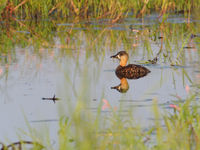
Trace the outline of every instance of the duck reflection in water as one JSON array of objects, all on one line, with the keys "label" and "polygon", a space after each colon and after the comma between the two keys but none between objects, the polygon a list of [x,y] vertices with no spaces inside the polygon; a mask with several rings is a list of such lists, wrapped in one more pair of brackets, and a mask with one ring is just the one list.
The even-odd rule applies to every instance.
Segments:
[{"label": "duck reflection in water", "polygon": [[112,87],[111,88],[111,89],[115,89],[122,93],[123,93],[127,92],[129,88],[129,83],[128,85],[127,79],[138,79],[145,76],[149,73],[150,73],[150,70],[140,65],[131,64],[127,65],[126,66],[129,56],[127,55],[129,54],[124,51],[120,51],[115,55],[111,56],[111,58],[118,58],[116,59],[120,60],[120,65],[116,68],[115,72],[116,76],[120,79],[120,84],[118,86]]},{"label": "duck reflection in water", "polygon": [[129,87],[129,85],[126,78],[122,78],[121,80],[120,78],[120,84],[116,86],[112,87],[111,88],[111,89],[115,89],[120,92],[122,93],[126,93],[128,91]]}]

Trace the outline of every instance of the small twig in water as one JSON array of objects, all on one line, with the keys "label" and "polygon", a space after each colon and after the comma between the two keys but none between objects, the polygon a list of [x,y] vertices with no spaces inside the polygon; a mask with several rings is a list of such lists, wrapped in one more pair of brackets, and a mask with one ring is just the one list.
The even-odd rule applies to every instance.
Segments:
[{"label": "small twig in water", "polygon": [[154,64],[156,64],[158,59],[156,56],[153,60],[149,60],[148,59],[149,63]]},{"label": "small twig in water", "polygon": [[55,104],[55,101],[59,100],[59,98],[56,98],[54,93],[54,96],[51,98],[42,98],[42,100],[52,100]]}]

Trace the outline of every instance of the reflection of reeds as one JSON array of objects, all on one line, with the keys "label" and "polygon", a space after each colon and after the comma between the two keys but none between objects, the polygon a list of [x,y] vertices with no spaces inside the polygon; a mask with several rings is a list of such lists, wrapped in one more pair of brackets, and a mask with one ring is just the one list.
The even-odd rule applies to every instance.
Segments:
[{"label": "reflection of reeds", "polygon": [[[173,65],[178,65],[183,62],[181,56],[184,55],[184,48],[188,42],[193,41],[197,41],[196,45],[198,46],[199,37],[195,37],[192,41],[190,38],[191,33],[194,34],[198,34],[199,32],[198,24],[194,23],[186,24],[172,24],[163,22],[147,27],[140,25],[134,26],[134,28],[139,29],[136,33],[134,29],[130,28],[124,24],[110,24],[109,21],[102,25],[101,20],[94,23],[92,22],[87,22],[83,23],[75,20],[75,24],[69,20],[65,20],[37,21],[22,21],[15,19],[8,21],[2,22],[0,28],[1,32],[0,37],[0,50],[2,55],[15,55],[14,48],[16,46],[24,48],[25,47],[32,46],[35,48],[35,52],[38,53],[38,49],[43,47],[48,48],[58,48],[63,50],[68,49],[79,49],[80,46],[84,44],[85,49],[90,50],[101,51],[103,45],[106,45],[107,48],[111,50],[123,45],[124,50],[134,50],[138,46],[142,46],[144,49],[143,55],[149,59],[152,60],[155,58],[163,59],[166,62],[168,62]],[[160,50],[156,52],[152,49],[152,44],[157,45]],[[122,30],[112,30],[116,27],[124,29]],[[55,44],[58,39],[60,42],[59,44]],[[61,25],[66,24],[66,22],[71,22],[67,25]]]},{"label": "reflection of reeds", "polygon": [[7,145],[6,145],[2,143],[0,143],[2,146],[1,150],[6,150],[11,148],[14,149],[22,150],[25,146],[23,145],[32,145],[33,149],[38,149],[39,150],[44,148],[42,145],[36,142],[28,141],[18,141],[20,142],[15,142],[11,144]]}]

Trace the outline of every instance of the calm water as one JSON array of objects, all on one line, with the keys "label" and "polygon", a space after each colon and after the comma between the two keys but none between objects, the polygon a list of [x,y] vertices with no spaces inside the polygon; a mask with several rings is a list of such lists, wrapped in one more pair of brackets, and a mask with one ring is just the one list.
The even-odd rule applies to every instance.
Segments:
[{"label": "calm water", "polygon": [[[58,119],[65,114],[69,115],[78,100],[83,100],[86,106],[85,110],[96,113],[98,107],[105,100],[109,102],[110,106],[102,110],[102,115],[110,115],[111,110],[110,107],[120,111],[120,115],[126,119],[129,110],[133,110],[133,115],[138,123],[145,127],[151,125],[153,120],[152,108],[153,100],[157,100],[161,112],[170,111],[169,105],[179,102],[179,97],[183,100],[188,96],[191,91],[197,90],[192,83],[200,84],[199,49],[198,37],[187,41],[185,46],[192,46],[189,48],[182,48],[178,66],[171,66],[170,58],[173,60],[178,56],[185,39],[187,39],[188,32],[183,34],[185,38],[181,39],[177,30],[177,34],[173,34],[174,41],[170,46],[172,52],[169,52],[170,57],[164,58],[165,51],[170,51],[164,35],[164,41],[158,36],[163,36],[159,29],[161,21],[157,19],[157,15],[152,15],[143,19],[137,19],[127,18],[122,22],[111,26],[104,20],[90,23],[92,31],[102,31],[96,40],[94,37],[89,38],[86,34],[86,28],[75,27],[71,29],[75,32],[72,38],[74,43],[70,48],[62,49],[62,45],[58,34],[64,34],[74,24],[70,23],[58,23],[57,26],[64,28],[58,32],[53,31],[54,39],[56,44],[55,47],[43,48],[39,48],[37,54],[31,45],[25,48],[15,47],[15,59],[9,64],[0,64],[0,71],[1,75],[0,82],[0,93],[1,97],[0,112],[1,123],[0,128],[0,141],[5,142],[16,141],[20,138],[26,137],[23,132],[29,132],[28,126],[34,127],[39,135],[46,135],[50,134],[52,144],[55,144],[57,137]],[[159,51],[162,45],[164,53],[159,56],[157,64],[148,64],[144,65],[152,72],[145,77],[135,80],[128,80],[129,88],[126,93],[122,93],[110,88],[121,83],[115,74],[115,70],[119,62],[109,57],[122,50],[126,50],[129,54],[129,63],[134,63],[138,64],[154,58]],[[170,16],[166,23],[172,26],[186,26],[186,22],[183,16]],[[53,97],[54,93],[60,100],[55,103],[52,101],[42,100],[43,97]],[[194,32],[199,27],[200,21],[191,18],[191,23],[194,27]],[[102,41],[100,45],[96,45],[97,41]],[[119,35],[123,35],[126,39],[122,39]],[[168,32],[174,32],[173,28]],[[138,30],[133,32],[131,29]],[[156,39],[153,39],[156,33]],[[84,21],[80,23],[84,25]],[[114,41],[111,37],[114,36]],[[24,32],[17,32],[23,34]]]}]

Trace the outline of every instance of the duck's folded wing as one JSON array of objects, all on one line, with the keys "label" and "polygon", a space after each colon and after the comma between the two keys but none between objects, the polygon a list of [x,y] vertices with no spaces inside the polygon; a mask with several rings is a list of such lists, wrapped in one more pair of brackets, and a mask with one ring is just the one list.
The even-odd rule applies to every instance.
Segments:
[{"label": "duck's folded wing", "polygon": [[148,73],[151,71],[146,68],[140,65],[130,64],[126,66],[127,69],[126,70],[130,72],[145,73],[143,72]]},{"label": "duck's folded wing", "polygon": [[136,79],[146,76],[150,71],[146,68],[142,66],[138,65],[130,64],[128,65],[121,70],[121,76],[122,76],[129,79]]}]

